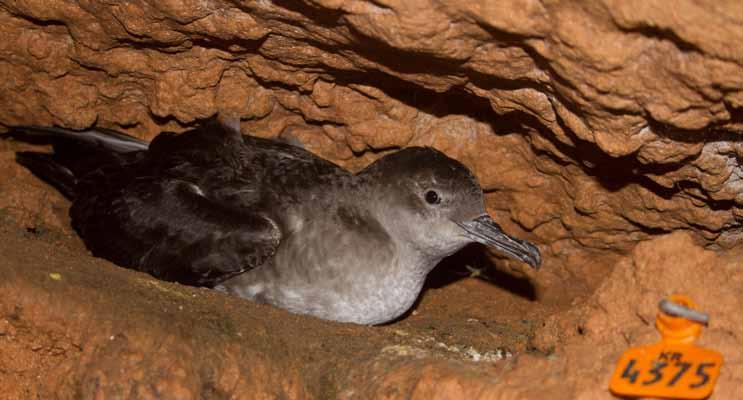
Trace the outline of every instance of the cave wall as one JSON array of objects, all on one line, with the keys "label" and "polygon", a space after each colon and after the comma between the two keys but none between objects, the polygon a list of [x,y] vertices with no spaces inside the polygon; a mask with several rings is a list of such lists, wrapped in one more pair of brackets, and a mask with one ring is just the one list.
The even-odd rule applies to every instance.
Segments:
[{"label": "cave wall", "polygon": [[[652,342],[658,337],[652,325],[657,300],[675,290],[689,294],[714,317],[701,342],[722,352],[727,360],[714,398],[734,398],[743,381],[739,288],[743,280],[739,265],[741,236],[743,100],[743,10],[737,1],[623,1],[283,0],[130,0],[0,0],[0,127],[22,124],[57,125],[77,129],[98,125],[150,139],[163,129],[180,131],[218,113],[241,118],[243,131],[264,137],[289,137],[301,141],[308,149],[354,170],[389,151],[408,145],[433,145],[471,167],[487,191],[489,209],[507,230],[540,244],[546,264],[540,273],[526,277],[541,289],[533,308],[559,303],[561,311],[543,320],[531,345],[551,356],[524,353],[500,366],[428,364],[428,359],[387,362],[368,355],[409,348],[411,337],[454,318],[447,314],[435,323],[408,321],[402,336],[397,325],[377,329],[337,326],[181,287],[158,284],[85,255],[59,257],[59,248],[39,244],[37,226],[63,227],[69,235],[66,200],[14,164],[12,146],[0,140],[0,234],[7,221],[18,222],[34,240],[3,234],[0,264],[6,278],[0,284],[0,365],[0,386],[23,390],[23,379],[41,394],[56,390],[60,398],[128,390],[120,353],[142,374],[173,364],[171,352],[144,357],[162,346],[152,338],[172,338],[178,357],[168,376],[152,374],[157,390],[203,394],[203,387],[233,395],[280,392],[288,398],[329,397],[324,390],[349,389],[338,397],[408,397],[467,392],[486,398],[610,398],[605,388],[615,360],[627,346]],[[328,383],[305,372],[323,370],[305,357],[343,361]],[[248,355],[207,358],[225,342]],[[252,339],[224,331],[233,322],[247,332],[272,332]],[[454,339],[474,329],[462,314],[462,329],[452,330]],[[496,345],[499,341],[488,328],[481,334]],[[198,313],[171,314],[171,309],[206,310]],[[39,371],[53,371],[36,383]],[[488,316],[497,307],[485,303]],[[61,283],[48,277],[61,272]],[[225,381],[208,381],[224,373]],[[66,361],[58,362],[60,345]]]},{"label": "cave wall", "polygon": [[472,168],[488,193],[489,208],[507,228],[541,244],[548,265],[553,264],[552,274],[569,279],[607,249],[622,253],[651,236],[686,229],[707,245],[728,248],[741,242],[741,135],[743,124],[743,9],[735,2],[676,1],[671,11],[665,1],[517,1],[481,2],[417,0],[201,1],[1,0],[0,5],[0,74],[0,125],[53,124],[70,128],[103,127],[118,129],[149,139],[163,129],[180,130],[218,113],[241,118],[243,131],[264,137],[291,136],[301,141],[309,150],[356,170],[388,150],[411,145],[434,145]]}]

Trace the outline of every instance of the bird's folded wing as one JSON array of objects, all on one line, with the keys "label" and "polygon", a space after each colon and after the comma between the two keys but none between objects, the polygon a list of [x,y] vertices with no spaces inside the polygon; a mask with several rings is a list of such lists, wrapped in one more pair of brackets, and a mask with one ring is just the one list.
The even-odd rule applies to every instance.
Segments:
[{"label": "bird's folded wing", "polygon": [[[73,209],[73,219],[95,255],[110,259],[118,264],[143,271],[161,279],[192,285],[211,287],[226,279],[260,266],[275,252],[281,237],[279,227],[267,216],[207,198],[191,183],[176,179],[143,179],[127,189],[126,193],[110,193],[110,202],[100,197],[76,203]],[[101,204],[111,204],[108,209]]]}]

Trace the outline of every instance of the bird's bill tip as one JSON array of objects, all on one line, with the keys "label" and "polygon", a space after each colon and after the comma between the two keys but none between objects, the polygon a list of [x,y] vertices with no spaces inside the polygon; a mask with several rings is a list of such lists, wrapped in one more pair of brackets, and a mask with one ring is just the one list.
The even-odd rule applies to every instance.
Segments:
[{"label": "bird's bill tip", "polygon": [[507,235],[501,228],[489,215],[486,214],[469,221],[457,224],[465,230],[467,237],[474,241],[496,249],[509,257],[522,261],[534,268],[538,269],[541,264],[541,255],[539,250],[533,243]]}]

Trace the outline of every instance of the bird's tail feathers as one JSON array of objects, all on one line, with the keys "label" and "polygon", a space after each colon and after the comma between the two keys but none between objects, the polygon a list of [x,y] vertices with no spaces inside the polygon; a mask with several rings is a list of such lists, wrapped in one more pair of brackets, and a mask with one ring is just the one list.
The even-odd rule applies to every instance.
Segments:
[{"label": "bird's tail feathers", "polygon": [[40,144],[53,144],[54,153],[24,152],[18,152],[16,156],[17,162],[26,167],[36,175],[54,186],[69,198],[74,197],[76,185],[79,177],[103,164],[110,163],[115,163],[126,158],[128,154],[148,149],[148,143],[141,140],[113,130],[99,128],[77,131],[54,127],[28,126],[20,126],[12,128],[8,135],[22,141]]},{"label": "bird's tail feathers", "polygon": [[10,135],[17,136],[24,136],[32,138],[36,137],[41,138],[48,138],[53,142],[55,138],[62,138],[100,148],[117,153],[124,153],[136,151],[148,150],[148,142],[113,130],[101,128],[95,128],[81,131],[77,131],[54,127],[30,126],[19,126],[14,128]]}]

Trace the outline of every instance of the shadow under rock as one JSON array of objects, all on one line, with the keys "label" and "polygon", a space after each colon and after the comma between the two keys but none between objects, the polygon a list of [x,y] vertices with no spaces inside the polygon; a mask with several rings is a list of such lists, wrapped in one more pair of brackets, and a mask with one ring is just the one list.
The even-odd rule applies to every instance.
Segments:
[{"label": "shadow under rock", "polygon": [[475,244],[466,247],[460,251],[442,261],[429,275],[423,290],[431,288],[440,288],[467,277],[476,277],[510,292],[518,296],[532,301],[536,301],[536,288],[531,280],[524,276],[517,276],[496,268],[485,247]]},{"label": "shadow under rock", "polygon": [[486,281],[511,293],[531,301],[537,301],[536,286],[526,277],[513,275],[496,268],[485,247],[473,243],[451,256],[446,258],[429,273],[421,293],[412,307],[402,315],[395,319],[382,325],[393,324],[407,318],[413,311],[417,309],[426,291],[430,289],[438,289],[468,277],[474,277]]}]

